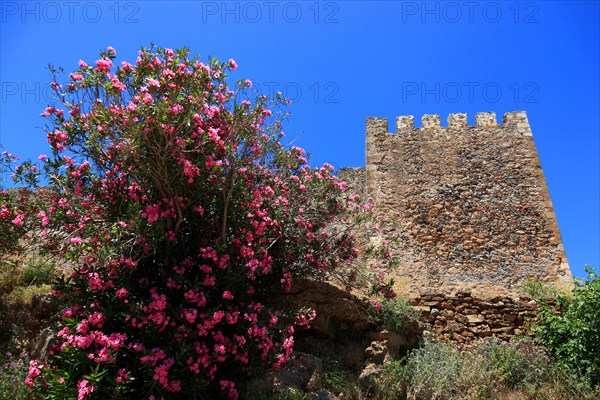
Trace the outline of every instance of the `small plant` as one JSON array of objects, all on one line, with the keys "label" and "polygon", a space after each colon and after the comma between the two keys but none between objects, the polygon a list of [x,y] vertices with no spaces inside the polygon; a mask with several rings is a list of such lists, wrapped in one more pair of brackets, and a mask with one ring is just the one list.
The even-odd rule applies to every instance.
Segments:
[{"label": "small plant", "polygon": [[337,360],[330,358],[323,358],[324,383],[323,386],[336,394],[343,394],[345,398],[349,398],[356,399],[361,398],[361,392],[357,382],[356,376],[354,376],[353,372],[342,366]]},{"label": "small plant", "polygon": [[55,268],[55,264],[39,259],[34,259],[28,263],[28,264],[23,270],[21,274],[21,284],[27,286],[33,285],[37,285],[50,284],[52,280]]},{"label": "small plant", "polygon": [[291,388],[286,390],[281,393],[274,395],[271,400],[310,400],[311,398],[312,397],[308,394]]},{"label": "small plant", "polygon": [[8,352],[0,356],[0,399],[25,400],[29,398],[29,391],[24,382],[26,376],[27,376],[29,365],[29,359],[26,353],[19,356],[16,356]]},{"label": "small plant", "polygon": [[532,279],[527,279],[521,286],[521,290],[535,299],[553,299],[557,297],[559,293],[556,287],[550,283]]},{"label": "small plant", "polygon": [[406,360],[392,360],[385,364],[382,373],[379,374],[376,379],[377,384],[375,390],[376,393],[384,399],[399,399],[406,398],[406,393],[409,385],[410,377],[410,372]]},{"label": "small plant", "polygon": [[0,261],[0,296],[10,292],[15,286],[19,284],[20,273],[19,270],[19,263],[15,262],[11,260],[4,259]]},{"label": "small plant", "polygon": [[395,332],[402,332],[406,326],[416,321],[420,315],[408,302],[405,298],[399,297],[395,297],[391,299],[384,299],[377,302],[375,301],[371,302],[368,312],[369,312],[369,321],[383,325],[388,329]]}]

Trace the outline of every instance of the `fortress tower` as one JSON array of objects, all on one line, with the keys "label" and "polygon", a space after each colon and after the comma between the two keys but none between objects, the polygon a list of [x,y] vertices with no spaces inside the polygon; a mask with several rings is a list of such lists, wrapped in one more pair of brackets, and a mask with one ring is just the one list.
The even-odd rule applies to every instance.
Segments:
[{"label": "fortress tower", "polygon": [[495,113],[477,113],[475,126],[468,126],[466,114],[449,114],[447,127],[441,127],[439,115],[423,115],[421,128],[415,128],[413,116],[401,116],[396,119],[396,133],[388,133],[388,119],[368,117],[366,124],[366,180],[371,194],[382,209],[398,216],[398,224],[384,233],[387,239],[395,239],[393,247],[400,260],[398,274],[413,291],[465,288],[486,291],[494,289],[511,290],[529,278],[560,283],[572,280],[554,211],[525,111],[505,113],[502,124],[497,124]]}]

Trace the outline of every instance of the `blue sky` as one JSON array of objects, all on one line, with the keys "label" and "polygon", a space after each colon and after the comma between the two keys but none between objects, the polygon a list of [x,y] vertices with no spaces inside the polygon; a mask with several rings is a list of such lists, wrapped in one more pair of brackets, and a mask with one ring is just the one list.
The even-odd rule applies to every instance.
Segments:
[{"label": "blue sky", "polygon": [[280,90],[294,101],[286,130],[288,137],[298,137],[297,143],[312,153],[314,163],[330,162],[337,167],[364,165],[365,120],[367,116],[387,117],[392,125],[396,115],[438,113],[444,122],[448,112],[467,112],[472,125],[476,111],[495,111],[500,118],[507,111],[527,110],[573,274],[584,278],[583,265],[599,266],[600,117],[599,2],[522,1],[425,2],[417,1],[98,1],[5,1],[0,2],[0,142],[5,149],[27,159],[48,151],[39,115],[50,100],[48,62],[72,71],[80,59],[95,61],[100,50],[112,45],[118,52],[118,60],[134,61],[139,48],[153,42],[163,47],[190,47],[193,54],[225,60],[233,57],[240,67],[236,73],[252,80],[262,93],[268,95]]}]

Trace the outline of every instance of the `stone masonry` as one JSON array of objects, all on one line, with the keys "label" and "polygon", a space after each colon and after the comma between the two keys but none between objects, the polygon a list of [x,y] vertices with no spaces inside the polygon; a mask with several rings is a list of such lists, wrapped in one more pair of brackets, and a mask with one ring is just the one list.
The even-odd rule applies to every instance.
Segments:
[{"label": "stone masonry", "polygon": [[370,193],[386,214],[398,216],[397,223],[382,233],[382,237],[393,243],[394,253],[401,259],[396,275],[404,280],[409,293],[473,291],[477,293],[510,293],[521,283],[528,279],[548,281],[558,284],[571,282],[571,276],[554,211],[536,149],[526,113],[519,111],[506,113],[501,124],[497,124],[495,113],[477,113],[475,126],[468,126],[466,114],[449,114],[447,127],[441,127],[439,115],[423,115],[421,128],[415,128],[413,115],[397,117],[395,134],[388,133],[388,119],[369,117],[366,123],[366,180]]},{"label": "stone masonry", "polygon": [[497,296],[485,299],[473,298],[470,292],[457,292],[454,296],[438,293],[424,294],[411,299],[412,306],[423,314],[419,320],[440,339],[461,344],[493,336],[499,339],[508,341],[512,336],[528,334],[527,323],[535,318],[537,305],[535,301],[525,294],[519,297]]}]

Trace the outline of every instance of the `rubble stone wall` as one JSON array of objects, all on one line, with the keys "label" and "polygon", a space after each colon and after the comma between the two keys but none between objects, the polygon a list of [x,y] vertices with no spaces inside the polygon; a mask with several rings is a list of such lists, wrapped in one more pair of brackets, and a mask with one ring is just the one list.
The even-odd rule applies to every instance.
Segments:
[{"label": "rubble stone wall", "polygon": [[493,336],[503,340],[508,340],[512,337],[519,334],[527,334],[526,326],[527,321],[535,317],[536,302],[528,297],[513,298],[506,296],[499,296],[487,299],[476,298],[469,292],[460,292],[452,296],[441,293],[433,294],[425,294],[411,299],[411,305],[422,313],[420,321],[424,323],[428,329],[436,333],[440,339],[457,343],[468,343],[474,340]]}]

